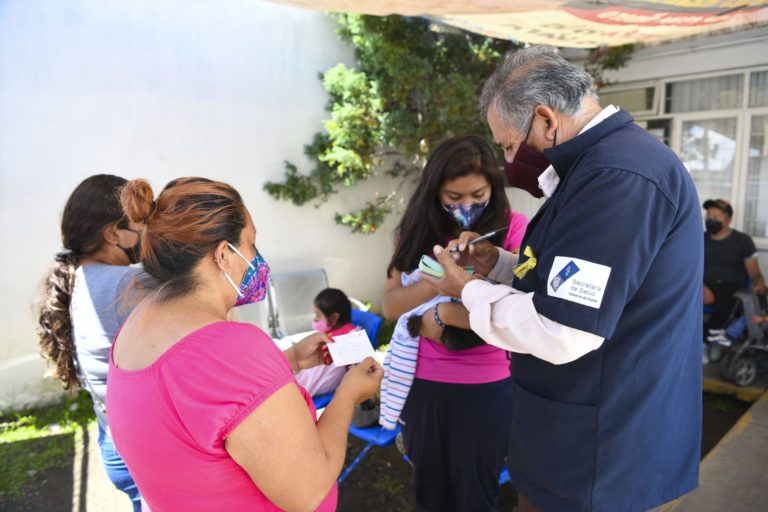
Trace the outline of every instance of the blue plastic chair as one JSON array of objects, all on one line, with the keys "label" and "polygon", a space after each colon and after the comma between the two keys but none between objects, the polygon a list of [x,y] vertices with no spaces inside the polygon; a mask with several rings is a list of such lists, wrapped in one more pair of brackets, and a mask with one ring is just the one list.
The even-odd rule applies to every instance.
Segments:
[{"label": "blue plastic chair", "polygon": [[318,395],[312,397],[313,402],[316,410],[322,409],[322,408],[326,407],[333,397],[334,395],[334,390],[326,393]]},{"label": "blue plastic chair", "polygon": [[383,322],[382,318],[375,314],[357,309],[353,309],[351,312],[351,323],[364,329],[374,348],[377,348],[377,338]]},{"label": "blue plastic chair", "polygon": [[380,426],[376,426],[361,428],[350,426],[349,433],[368,443],[366,445],[356,457],[343,472],[338,480],[338,484],[342,483],[354,469],[373,446],[385,447],[394,444],[397,435],[400,431],[400,426],[398,425],[394,430],[387,430]]}]

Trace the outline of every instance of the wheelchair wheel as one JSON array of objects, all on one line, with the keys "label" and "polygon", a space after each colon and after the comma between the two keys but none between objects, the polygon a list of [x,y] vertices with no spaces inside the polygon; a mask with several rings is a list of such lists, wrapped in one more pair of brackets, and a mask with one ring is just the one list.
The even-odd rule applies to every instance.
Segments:
[{"label": "wheelchair wheel", "polygon": [[732,381],[731,369],[731,365],[733,358],[733,352],[727,352],[723,357],[720,362],[719,371],[719,375],[722,380],[728,382]]},{"label": "wheelchair wheel", "polygon": [[720,345],[714,344],[710,344],[708,348],[708,354],[710,362],[715,363],[721,360],[724,356],[725,350]]},{"label": "wheelchair wheel", "polygon": [[758,372],[758,368],[756,360],[748,357],[746,358],[741,358],[733,362],[732,367],[731,375],[735,384],[741,387],[745,387],[751,385],[756,378]]}]

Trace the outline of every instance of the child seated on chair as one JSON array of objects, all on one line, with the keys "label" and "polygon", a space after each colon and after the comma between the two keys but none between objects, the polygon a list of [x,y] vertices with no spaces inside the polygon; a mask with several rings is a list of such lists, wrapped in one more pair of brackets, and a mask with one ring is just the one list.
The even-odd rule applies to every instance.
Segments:
[{"label": "child seated on chair", "polygon": [[[314,300],[314,318],[312,325],[314,330],[327,333],[332,342],[334,336],[346,334],[361,328],[351,323],[351,303],[346,295],[340,289],[328,288],[319,293]],[[310,395],[314,396],[334,391],[347,371],[347,367],[338,367],[331,365],[322,365],[298,372],[296,376],[297,381],[305,388]],[[379,417],[378,399],[374,398],[356,405],[352,420],[352,425],[360,427],[366,427],[375,423]]]},{"label": "child seated on chair", "polygon": [[[351,304],[347,296],[340,289],[328,288],[319,293],[314,300],[314,318],[312,322],[312,328],[317,331],[327,333],[331,339],[335,336],[346,334],[357,329],[351,322]],[[320,365],[309,369],[300,371],[296,376],[297,381],[305,388],[310,395],[314,396],[330,392],[336,389],[347,370],[346,367],[338,367],[331,365]]]}]

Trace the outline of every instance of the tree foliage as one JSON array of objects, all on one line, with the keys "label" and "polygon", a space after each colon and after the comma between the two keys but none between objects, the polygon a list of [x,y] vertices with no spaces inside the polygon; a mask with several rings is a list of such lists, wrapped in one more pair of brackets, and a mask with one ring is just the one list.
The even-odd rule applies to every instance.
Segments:
[{"label": "tree foliage", "polygon": [[636,46],[635,44],[627,44],[613,47],[600,46],[591,50],[584,66],[585,70],[591,74],[598,89],[611,84],[604,76],[604,70],[616,70],[626,66],[634,53]]},{"label": "tree foliage", "polygon": [[[354,14],[334,15],[339,24],[338,36],[353,46],[357,63],[356,69],[339,63],[319,76],[330,97],[327,107],[331,117],[324,121],[324,132],[316,134],[313,141],[303,148],[315,167],[308,173],[301,173],[293,163],[286,162],[283,182],[266,182],[264,189],[273,197],[302,205],[311,201],[324,202],[334,193],[380,173],[392,176],[391,189],[368,200],[356,211],[335,214],[335,222],[349,227],[353,232],[373,233],[394,209],[399,191],[406,182],[418,176],[430,151],[442,140],[455,135],[467,133],[489,134],[486,122],[478,116],[477,103],[483,84],[508,52],[519,47],[514,43],[434,25],[426,19],[395,16],[378,17]],[[624,65],[631,55],[633,47],[599,48],[591,51],[586,67],[594,76],[602,78],[602,69],[616,69]]]},{"label": "tree foliage", "polygon": [[486,77],[490,75],[507,51],[514,48],[513,43],[455,30],[435,29],[426,19],[395,16],[380,17],[349,14],[335,15],[340,26],[338,36],[354,46],[357,66],[352,68],[339,64],[321,74],[321,81],[331,97],[327,107],[331,117],[324,122],[324,128],[304,150],[315,166],[309,174],[301,173],[294,164],[286,161],[284,181],[266,183],[264,189],[274,197],[300,205],[315,200],[322,202],[339,190],[383,172],[392,177],[392,189],[365,202],[359,210],[335,216],[337,222],[351,228],[353,232],[373,233],[393,209],[398,192],[406,181],[418,175],[429,152],[443,139],[461,133],[486,133],[487,129],[477,110],[477,100]]}]

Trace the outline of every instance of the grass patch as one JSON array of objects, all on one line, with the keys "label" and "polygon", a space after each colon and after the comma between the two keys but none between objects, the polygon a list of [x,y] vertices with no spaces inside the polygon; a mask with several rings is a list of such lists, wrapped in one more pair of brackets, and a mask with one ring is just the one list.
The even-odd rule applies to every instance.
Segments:
[{"label": "grass patch", "polygon": [[82,431],[96,420],[91,400],[87,392],[82,391],[73,396],[67,396],[60,402],[52,406],[4,413],[0,416],[0,461],[0,503],[16,501],[23,498],[23,491],[26,486],[33,485],[39,473],[48,469],[63,467],[71,463],[76,445],[82,438]]},{"label": "grass patch", "polygon": [[[406,486],[409,482],[400,478],[385,473],[373,483],[374,490],[387,496],[396,497],[402,495],[410,490]],[[391,467],[391,463],[387,465]]]},{"label": "grass patch", "polygon": [[730,412],[744,412],[749,407],[749,403],[728,395],[709,393],[705,392],[703,395],[703,406],[717,411],[729,413]]}]

